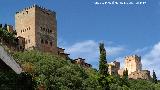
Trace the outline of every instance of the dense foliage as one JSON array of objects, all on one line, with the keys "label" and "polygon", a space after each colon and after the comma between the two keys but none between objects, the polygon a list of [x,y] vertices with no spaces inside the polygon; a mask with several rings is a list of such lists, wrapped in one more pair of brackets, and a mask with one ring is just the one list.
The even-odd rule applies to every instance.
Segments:
[{"label": "dense foliage", "polygon": [[90,90],[94,89],[98,90],[101,88],[98,83],[97,78],[98,74],[96,70],[89,68],[82,68],[81,66],[75,65],[70,62],[70,60],[66,60],[60,57],[51,55],[52,54],[43,53],[35,51],[31,51],[27,52],[27,51],[25,52],[17,52],[13,55],[17,60],[19,64],[20,62],[23,68],[23,69],[30,73],[33,77],[33,78],[36,82],[37,87],[42,87],[42,86],[50,90],[72,90],[78,89],[81,90]]},{"label": "dense foliage", "polygon": [[17,33],[15,32],[17,31],[9,32],[7,29],[7,24],[3,25],[5,26],[3,28],[1,23],[0,25],[0,42],[3,44],[9,46],[7,47],[14,46],[14,48],[17,44],[17,42],[18,42],[16,37],[15,37]]},{"label": "dense foliage", "polygon": [[0,90],[33,90],[34,88],[34,83],[36,82],[32,81],[32,77],[31,75],[27,73],[23,73],[19,74],[19,75],[15,73],[16,72],[10,70],[8,71],[2,70],[1,68],[0,73]]}]

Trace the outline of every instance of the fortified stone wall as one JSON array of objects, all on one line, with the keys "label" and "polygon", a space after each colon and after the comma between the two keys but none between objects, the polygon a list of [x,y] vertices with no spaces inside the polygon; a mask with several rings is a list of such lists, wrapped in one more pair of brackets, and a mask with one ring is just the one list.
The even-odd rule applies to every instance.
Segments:
[{"label": "fortified stone wall", "polygon": [[143,79],[147,80],[151,79],[150,75],[150,71],[146,70],[141,70],[143,71],[138,71],[132,72],[129,76],[130,79]]},{"label": "fortified stone wall", "polygon": [[118,75],[118,71],[120,68],[120,62],[115,61],[108,64],[108,71],[110,75],[114,75],[114,74]]}]

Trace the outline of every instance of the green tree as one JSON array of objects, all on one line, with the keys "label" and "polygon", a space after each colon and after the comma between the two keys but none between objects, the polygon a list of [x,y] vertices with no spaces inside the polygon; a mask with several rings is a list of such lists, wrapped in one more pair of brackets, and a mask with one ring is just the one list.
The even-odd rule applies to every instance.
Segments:
[{"label": "green tree", "polygon": [[0,28],[2,28],[2,24],[0,24]]},{"label": "green tree", "polygon": [[126,70],[123,71],[123,77],[121,78],[128,79],[128,71],[126,67]]},{"label": "green tree", "polygon": [[155,71],[153,69],[153,83],[157,84],[157,77]]},{"label": "green tree", "polygon": [[6,23],[3,27],[3,30],[7,30],[7,25]]},{"label": "green tree", "polygon": [[36,82],[37,88],[41,88],[43,87],[47,90],[102,90],[97,79],[98,77],[98,73],[97,71],[92,69],[93,68],[84,68],[79,65],[72,64],[69,60],[65,60],[65,59],[58,56],[54,56],[53,54],[39,52],[37,51],[27,51],[23,52],[17,52],[13,53],[14,58],[16,59],[19,64],[20,62],[23,69],[24,67],[24,71],[31,73],[33,80],[37,81]]},{"label": "green tree", "polygon": [[15,46],[16,48],[17,40],[16,42],[17,37],[16,39],[16,33],[17,35],[16,31],[12,32],[9,32],[5,29],[7,29],[7,24],[5,24],[3,28],[0,28],[0,42],[1,42],[6,45],[8,44],[10,46]]},{"label": "green tree", "polygon": [[99,46],[100,53],[100,57],[99,60],[100,58],[99,63],[99,71],[101,75],[108,76],[108,67],[106,57],[106,51],[104,47],[104,43],[100,43]]},{"label": "green tree", "polygon": [[123,71],[123,75],[121,81],[122,79],[121,83],[121,86],[125,85],[125,86],[129,87],[128,74],[128,70],[127,69]]},{"label": "green tree", "polygon": [[100,84],[104,90],[110,90],[109,85],[109,79],[108,75],[109,77],[108,71],[108,67],[106,57],[106,51],[104,45],[104,43],[100,43],[99,46],[100,55],[99,62],[99,70],[100,76],[98,80]]}]

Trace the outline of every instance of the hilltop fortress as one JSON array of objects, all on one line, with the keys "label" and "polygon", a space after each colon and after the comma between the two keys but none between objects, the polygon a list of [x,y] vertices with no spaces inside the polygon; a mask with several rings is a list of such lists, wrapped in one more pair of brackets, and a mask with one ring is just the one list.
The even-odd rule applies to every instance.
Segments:
[{"label": "hilltop fortress", "polygon": [[[32,5],[32,6],[25,8],[17,12],[16,11],[15,18],[15,29],[17,33],[18,43],[18,50],[22,51],[27,50],[37,50],[39,51],[53,53],[51,54],[58,55],[66,59],[70,59],[68,54],[64,52],[66,50],[57,46],[57,27],[56,12],[53,11],[45,8],[41,6],[36,5]],[[74,59],[72,63],[82,65],[80,66],[87,67],[92,67],[92,65],[85,62],[85,59],[79,58],[75,59]],[[12,25],[8,25],[7,28],[8,32],[13,32],[14,30]]]},{"label": "hilltop fortress", "polygon": [[37,5],[34,5],[29,7],[19,11],[20,12],[16,12],[15,17],[15,29],[17,33],[17,35],[19,39],[19,45],[20,43],[19,49],[22,50],[31,50],[35,49],[44,52],[49,52],[58,55],[67,59],[69,54],[65,53],[64,52],[65,49],[57,47],[57,25],[56,14],[55,12],[42,7]]},{"label": "hilltop fortress", "polygon": [[120,69],[120,62],[117,62],[115,61],[108,64],[109,66],[108,70],[110,75],[111,75],[115,74],[113,75],[118,75],[123,76],[123,72],[124,70],[128,70],[128,75],[130,79],[144,79],[149,80],[151,78],[150,75],[150,71],[146,70],[142,70],[141,57],[140,57],[136,55],[131,55],[133,56],[126,56],[124,62],[125,60],[125,63],[124,68]]},{"label": "hilltop fortress", "polygon": [[[57,26],[56,13],[53,11],[49,10],[37,5],[33,5],[18,12],[16,12],[15,17],[15,30],[17,31],[18,45],[17,44],[18,50],[24,51],[22,50],[34,50],[32,49],[38,50],[43,52],[47,52],[52,53],[61,57],[62,57],[66,59],[70,59],[69,58],[68,54],[63,51],[66,50],[57,46]],[[120,62],[115,61],[110,63],[108,63],[108,70],[110,75],[118,75],[123,76],[123,72],[127,69],[128,70],[129,78],[132,79],[145,79],[149,80],[151,78],[150,76],[150,72],[147,70],[142,70],[141,57],[140,57],[136,55],[131,55],[133,56],[126,56],[124,61],[125,63],[124,68],[120,68]],[[80,66],[87,67],[92,67],[92,65],[85,62],[85,59],[81,58],[77,58],[77,59],[72,60],[72,63],[82,65]],[[13,26],[9,25],[7,27],[8,32],[13,32]]]}]

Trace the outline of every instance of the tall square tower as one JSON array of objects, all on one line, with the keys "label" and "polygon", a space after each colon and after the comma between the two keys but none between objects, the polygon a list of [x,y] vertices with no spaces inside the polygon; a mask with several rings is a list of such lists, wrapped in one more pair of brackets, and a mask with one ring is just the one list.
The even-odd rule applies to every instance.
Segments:
[{"label": "tall square tower", "polygon": [[15,28],[17,32],[17,36],[21,36],[21,37],[25,38],[25,48],[26,50],[35,49],[45,52],[50,52],[57,53],[57,27],[56,14],[55,12],[44,8],[37,5],[33,5],[33,6],[26,8],[18,12],[16,12],[15,17]]},{"label": "tall square tower", "polygon": [[141,57],[140,57],[136,55],[131,55],[133,56],[126,56],[125,59],[125,71],[127,68],[128,72],[128,75],[132,73],[133,72],[137,71],[141,71],[142,70]]}]

